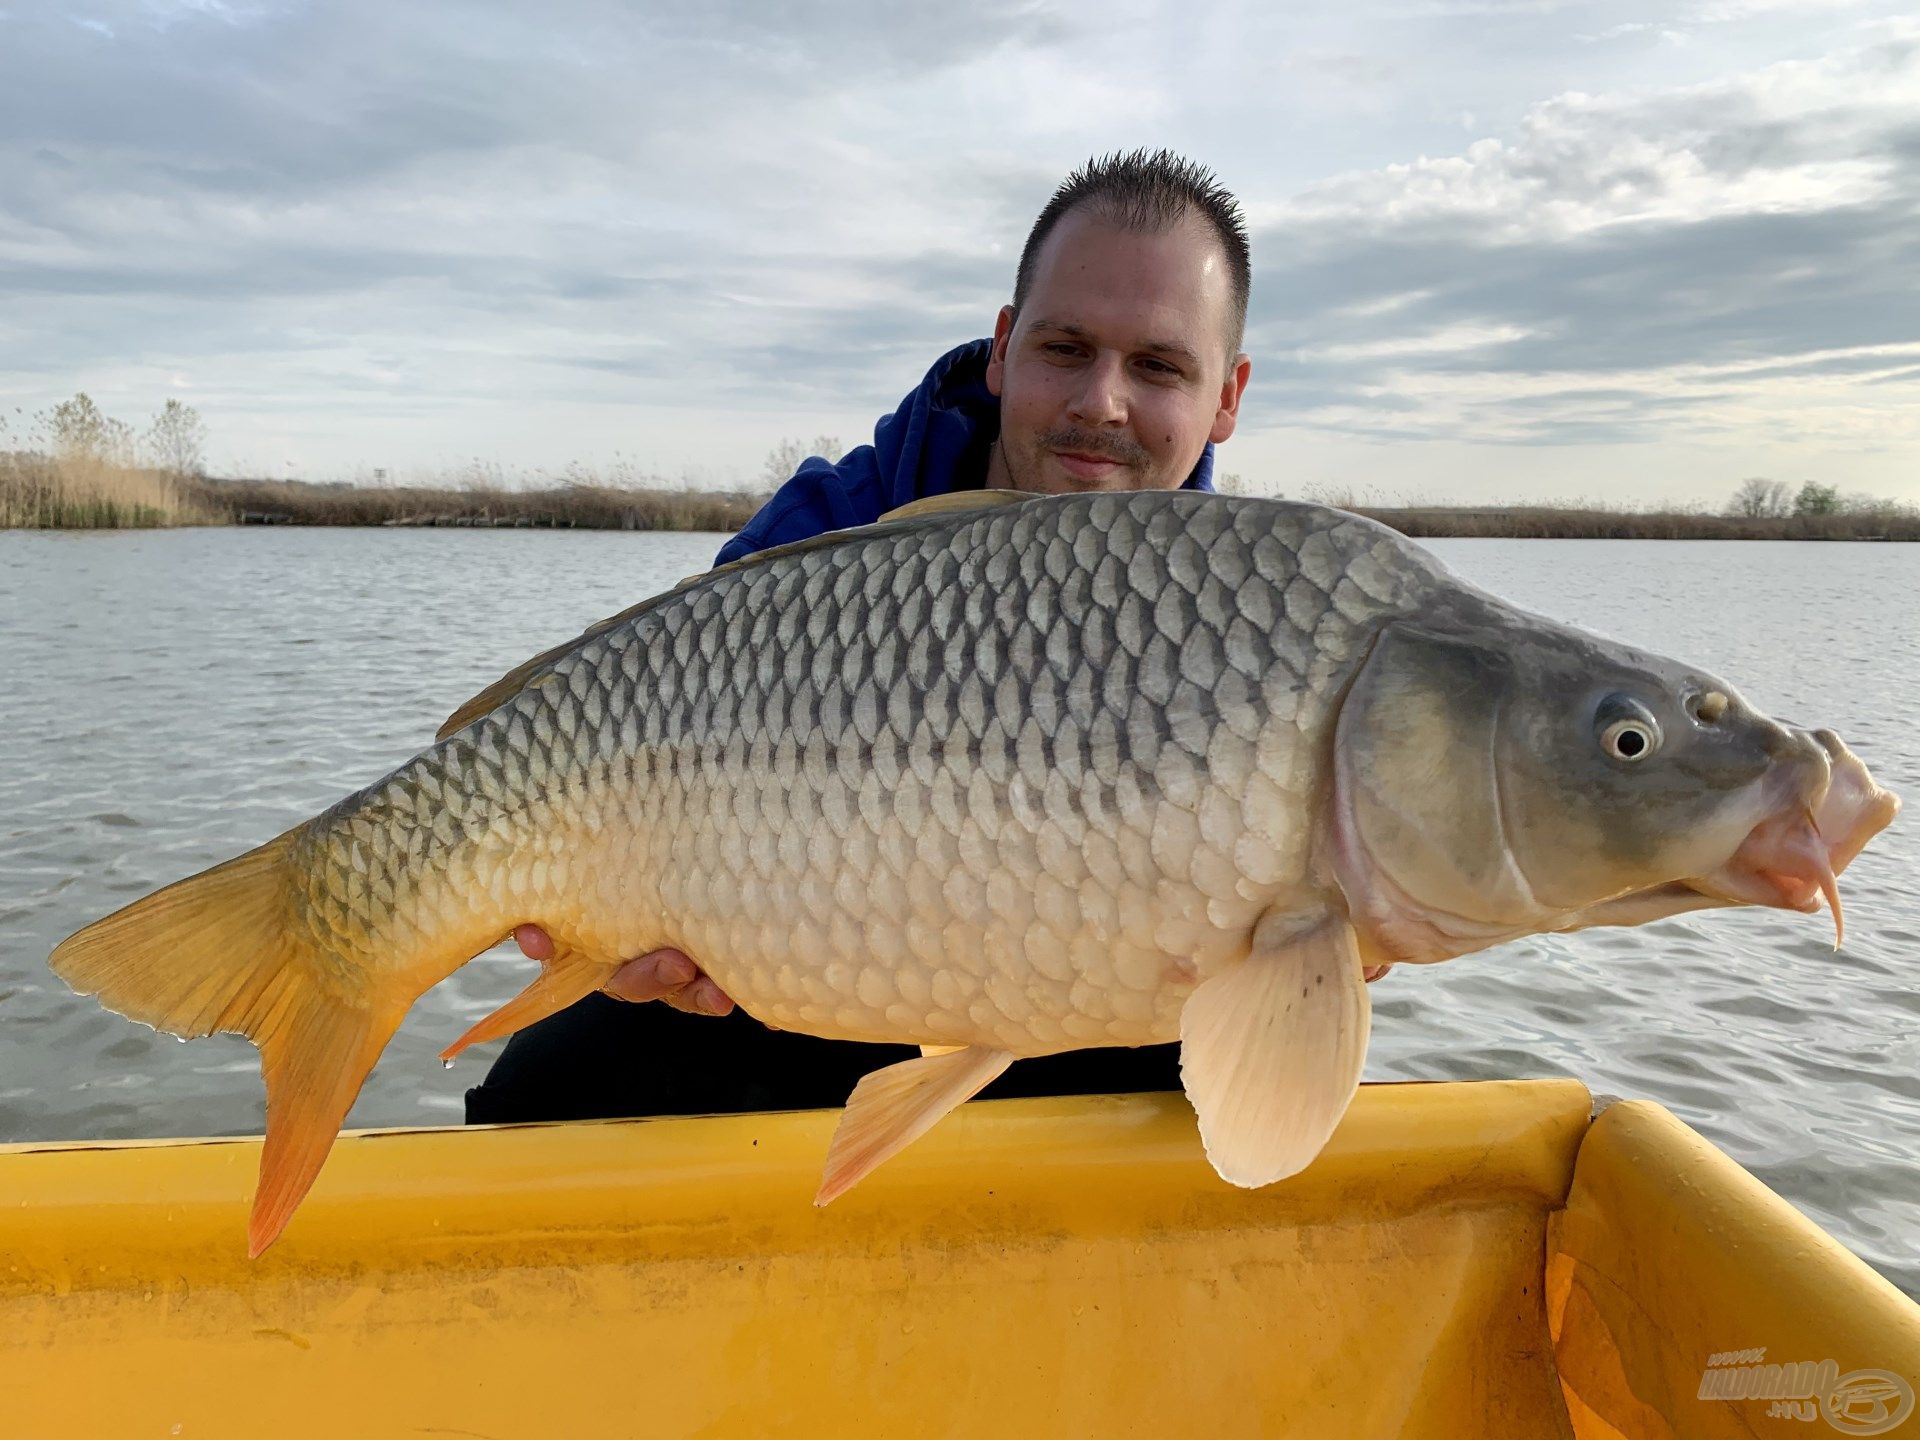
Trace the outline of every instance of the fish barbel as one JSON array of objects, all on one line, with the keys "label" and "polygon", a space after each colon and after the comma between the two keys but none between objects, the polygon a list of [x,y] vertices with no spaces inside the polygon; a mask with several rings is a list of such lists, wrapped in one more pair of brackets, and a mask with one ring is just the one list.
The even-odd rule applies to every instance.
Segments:
[{"label": "fish barbel", "polygon": [[682,948],[744,1009],[771,1025],[827,1037],[922,1044],[925,1055],[871,1074],[856,1087],[830,1147],[819,1201],[832,1199],[1023,1055],[1176,1040],[1209,1160],[1234,1184],[1261,1185],[1298,1171],[1318,1153],[1357,1087],[1369,1031],[1365,977],[1394,962],[1443,960],[1521,935],[1747,902],[1812,910],[1839,871],[1898,808],[1836,737],[1768,721],[1712,676],[1518,611],[1452,577],[1432,556],[1377,523],[1316,506],[1171,492],[1033,498],[995,491],[922,503],[896,518],[752,556],[643,603],[519,668],[455,713],[437,742],[387,776],[260,848],[138,901],[62,942],[51,964],[68,983],[124,1015],[182,1036],[237,1030],[261,1048],[268,1130],[248,1238],[255,1255],[275,1240],[311,1184],[360,1086],[413,1000],[521,923],[541,924],[557,947],[532,984],[452,1047],[512,1032],[600,988],[626,956]]}]

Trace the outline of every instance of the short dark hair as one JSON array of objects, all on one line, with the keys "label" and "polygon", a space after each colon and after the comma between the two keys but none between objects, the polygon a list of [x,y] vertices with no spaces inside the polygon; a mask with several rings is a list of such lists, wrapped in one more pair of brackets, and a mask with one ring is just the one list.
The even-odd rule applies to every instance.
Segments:
[{"label": "short dark hair", "polygon": [[1018,312],[1030,293],[1041,246],[1065,214],[1086,207],[1123,229],[1150,233],[1168,230],[1195,212],[1214,230],[1227,258],[1232,291],[1231,357],[1239,351],[1243,339],[1250,289],[1250,253],[1245,222],[1236,198],[1206,168],[1166,150],[1137,150],[1092,159],[1069,175],[1043,208],[1027,239],[1019,261],[1012,307]]}]

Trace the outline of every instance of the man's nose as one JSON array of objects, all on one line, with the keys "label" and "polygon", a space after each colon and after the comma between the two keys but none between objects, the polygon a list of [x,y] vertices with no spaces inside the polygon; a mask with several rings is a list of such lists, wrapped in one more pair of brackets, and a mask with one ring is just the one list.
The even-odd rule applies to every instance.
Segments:
[{"label": "man's nose", "polygon": [[1124,379],[1119,356],[1100,356],[1082,372],[1082,382],[1069,400],[1068,415],[1073,421],[1089,426],[1112,426],[1124,424],[1128,417]]}]

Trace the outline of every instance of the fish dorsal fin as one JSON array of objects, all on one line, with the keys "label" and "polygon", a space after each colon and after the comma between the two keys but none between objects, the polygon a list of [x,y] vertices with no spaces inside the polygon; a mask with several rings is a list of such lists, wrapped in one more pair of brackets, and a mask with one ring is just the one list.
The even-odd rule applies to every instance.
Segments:
[{"label": "fish dorsal fin", "polygon": [[624,611],[595,623],[578,637],[546,650],[511,670],[458,707],[438,729],[434,740],[442,741],[522,691],[546,668],[586,642],[650,608],[675,592],[670,591],[642,601]]},{"label": "fish dorsal fin", "polygon": [[1007,489],[985,489],[944,493],[915,500],[882,515],[878,523],[990,508],[1035,498],[1027,492]]},{"label": "fish dorsal fin", "polygon": [[520,693],[566,655],[605,632],[635,618],[685,590],[714,577],[792,554],[838,544],[880,526],[976,509],[984,509],[1033,498],[1024,492],[1001,490],[959,491],[917,500],[881,516],[873,525],[830,531],[793,542],[764,549],[684,580],[672,589],[642,601],[589,627],[583,634],[543,652],[511,670],[457,708],[436,732],[435,741],[442,741]]},{"label": "fish dorsal fin", "polygon": [[1357,1089],[1368,1041],[1370,1005],[1354,934],[1344,918],[1330,918],[1305,931],[1265,941],[1258,931],[1250,958],[1203,982],[1186,1001],[1180,1017],[1182,1083],[1195,1108],[1207,1157],[1221,1177],[1242,1188],[1263,1186],[1303,1170],[1323,1148]]}]

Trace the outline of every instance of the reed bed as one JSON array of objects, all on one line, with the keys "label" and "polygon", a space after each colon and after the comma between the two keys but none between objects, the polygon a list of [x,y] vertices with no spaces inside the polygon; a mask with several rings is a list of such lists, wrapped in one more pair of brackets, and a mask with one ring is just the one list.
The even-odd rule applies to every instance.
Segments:
[{"label": "reed bed", "polygon": [[[161,469],[117,463],[84,453],[53,456],[30,451],[0,451],[0,528],[96,529],[218,524],[703,531],[730,532],[743,525],[766,499],[764,494],[700,492],[645,484],[568,479],[524,489],[496,483],[378,486],[175,476]],[[1342,493],[1308,497],[1362,514],[1413,538],[1555,538],[1560,539],[1920,541],[1920,508],[1888,503],[1816,515],[1743,517],[1701,510],[1641,511],[1581,503],[1508,507],[1384,506]]]},{"label": "reed bed", "polygon": [[572,482],[541,488],[318,485],[291,481],[243,479],[196,481],[195,502],[238,523],[263,524],[488,528],[557,528],[731,532],[745,523],[766,497],[739,493],[716,493]]},{"label": "reed bed", "polygon": [[1702,512],[1639,512],[1600,508],[1524,507],[1482,508],[1452,507],[1387,508],[1366,506],[1348,506],[1412,538],[1549,538],[1554,539],[1920,541],[1920,508],[1888,505],[1876,508],[1821,515],[1748,517]]},{"label": "reed bed", "polygon": [[86,455],[55,457],[29,452],[0,452],[0,528],[59,529],[116,529],[223,523],[224,514],[200,503],[192,481],[184,482],[158,469],[121,465]]}]

